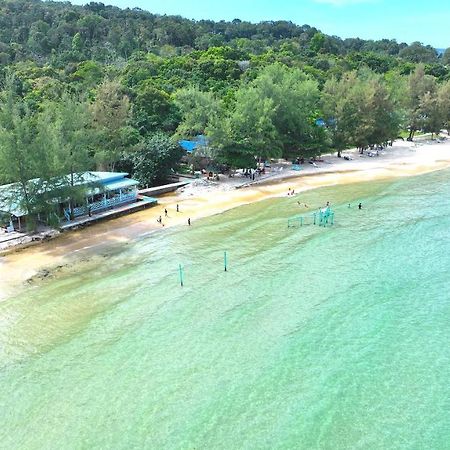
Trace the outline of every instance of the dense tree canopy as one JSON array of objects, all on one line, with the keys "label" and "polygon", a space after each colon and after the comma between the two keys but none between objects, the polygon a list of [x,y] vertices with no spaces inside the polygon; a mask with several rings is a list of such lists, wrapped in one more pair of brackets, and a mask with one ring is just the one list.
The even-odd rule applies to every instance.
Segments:
[{"label": "dense tree canopy", "polygon": [[287,21],[269,21],[256,24],[238,20],[230,22],[194,21],[174,16],[161,16],[137,9],[122,9],[93,2],[81,7],[63,2],[32,0],[7,0],[0,3],[0,80],[2,88],[0,107],[0,184],[15,181],[21,184],[28,211],[40,212],[32,191],[38,188],[27,180],[38,177],[47,180],[71,180],[65,195],[76,203],[76,174],[88,169],[126,170],[146,184],[160,183],[178,166],[182,153],[176,141],[206,134],[208,155],[232,167],[249,167],[262,158],[314,156],[329,150],[341,151],[352,146],[363,148],[395,139],[402,130],[409,130],[410,140],[418,130],[435,133],[450,126],[450,49],[439,56],[435,49],[417,42],[409,45],[386,39],[376,41],[329,36],[308,25],[299,26]]}]

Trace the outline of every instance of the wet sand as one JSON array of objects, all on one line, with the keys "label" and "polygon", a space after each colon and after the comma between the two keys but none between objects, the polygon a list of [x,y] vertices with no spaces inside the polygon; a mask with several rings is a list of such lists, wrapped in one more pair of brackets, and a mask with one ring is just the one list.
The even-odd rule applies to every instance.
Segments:
[{"label": "wet sand", "polygon": [[[69,268],[72,263],[90,259],[111,249],[116,245],[133,241],[155,231],[160,231],[175,226],[186,226],[189,217],[194,227],[197,219],[217,214],[242,205],[273,197],[286,196],[289,188],[294,189],[301,202],[301,192],[320,187],[422,174],[450,167],[450,143],[440,143],[400,149],[397,156],[393,153],[388,157],[355,159],[335,166],[331,165],[322,168],[313,173],[300,173],[294,178],[286,178],[273,179],[241,189],[229,190],[201,191],[189,197],[174,193],[160,197],[158,206],[153,208],[105,222],[96,224],[84,229],[65,233],[52,240],[0,257],[0,299],[10,296],[21,283],[47,270],[53,270],[57,267]],[[157,219],[161,214],[164,226],[157,223]],[[164,208],[168,209],[168,218],[164,218]],[[176,204],[179,204],[180,212],[176,212]]]}]

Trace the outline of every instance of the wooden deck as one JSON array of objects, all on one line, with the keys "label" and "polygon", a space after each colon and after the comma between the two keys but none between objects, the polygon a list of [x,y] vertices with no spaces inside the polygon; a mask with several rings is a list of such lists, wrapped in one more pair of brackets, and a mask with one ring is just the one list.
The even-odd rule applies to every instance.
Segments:
[{"label": "wooden deck", "polygon": [[187,180],[179,182],[173,183],[172,183],[160,186],[138,190],[139,194],[146,195],[154,196],[161,195],[166,193],[173,192],[179,188],[184,186],[192,182],[194,180]]},{"label": "wooden deck", "polygon": [[139,195],[138,197],[138,201],[120,206],[116,207],[113,209],[102,211],[91,215],[91,217],[85,216],[77,218],[70,222],[65,223],[59,227],[63,231],[84,227],[105,220],[107,220],[142,210],[157,205],[157,199],[150,197]]},{"label": "wooden deck", "polygon": [[7,233],[2,230],[0,230],[0,244],[22,238],[28,235],[27,233],[24,233],[16,231]]}]

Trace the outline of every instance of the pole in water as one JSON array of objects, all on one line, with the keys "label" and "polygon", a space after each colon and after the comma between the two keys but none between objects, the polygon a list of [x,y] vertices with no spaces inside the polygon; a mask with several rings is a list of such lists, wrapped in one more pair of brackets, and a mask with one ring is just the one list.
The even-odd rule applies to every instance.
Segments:
[{"label": "pole in water", "polygon": [[183,275],[183,269],[181,264],[179,264],[179,272],[180,286],[182,287],[184,286]]},{"label": "pole in water", "polygon": [[224,271],[227,272],[227,253],[228,252],[224,251]]}]

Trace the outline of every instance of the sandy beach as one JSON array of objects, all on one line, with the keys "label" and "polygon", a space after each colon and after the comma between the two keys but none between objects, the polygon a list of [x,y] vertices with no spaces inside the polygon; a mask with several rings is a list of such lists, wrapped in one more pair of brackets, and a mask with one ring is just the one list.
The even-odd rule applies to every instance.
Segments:
[{"label": "sandy beach", "polygon": [[[422,174],[450,167],[450,142],[429,142],[409,143],[400,141],[377,157],[360,156],[356,151],[345,153],[354,159],[346,160],[329,155],[323,156],[324,162],[318,163],[318,167],[308,166],[298,173],[288,169],[279,171],[265,180],[256,180],[256,183],[236,190],[236,186],[243,184],[244,180],[233,180],[229,183],[225,182],[202,184],[160,197],[158,206],[153,208],[105,222],[99,223],[77,231],[64,233],[52,240],[35,245],[25,249],[0,256],[0,299],[7,297],[22,283],[38,274],[44,276],[56,268],[68,267],[73,261],[88,260],[98,254],[106,252],[116,244],[131,242],[150,233],[176,226],[186,226],[189,217],[194,227],[197,219],[220,213],[235,207],[269,198],[286,196],[289,188],[294,189],[300,201],[302,192],[320,187]],[[160,215],[163,219],[163,226],[156,222]],[[168,209],[168,218],[164,217],[164,208]],[[180,211],[176,211],[177,203]]]}]

